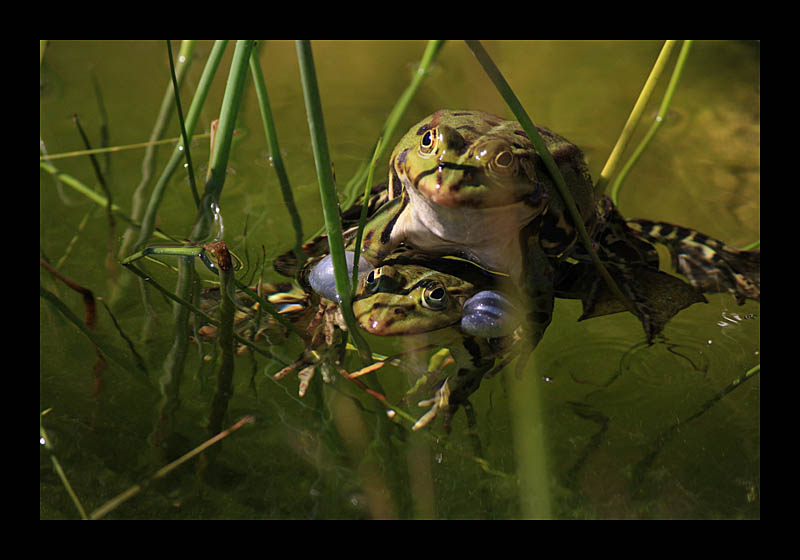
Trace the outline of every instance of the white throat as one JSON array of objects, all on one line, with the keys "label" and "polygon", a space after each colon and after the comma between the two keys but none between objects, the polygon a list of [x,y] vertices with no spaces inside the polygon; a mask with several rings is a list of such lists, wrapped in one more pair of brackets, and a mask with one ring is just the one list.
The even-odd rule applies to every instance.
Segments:
[{"label": "white throat", "polygon": [[403,212],[391,235],[399,242],[404,241],[411,245],[437,254],[460,253],[490,269],[509,274],[518,280],[522,268],[519,241],[519,231],[537,215],[536,210],[522,202],[504,206],[480,209],[470,208],[451,208],[434,203],[406,185],[406,191],[410,197],[408,210]]}]

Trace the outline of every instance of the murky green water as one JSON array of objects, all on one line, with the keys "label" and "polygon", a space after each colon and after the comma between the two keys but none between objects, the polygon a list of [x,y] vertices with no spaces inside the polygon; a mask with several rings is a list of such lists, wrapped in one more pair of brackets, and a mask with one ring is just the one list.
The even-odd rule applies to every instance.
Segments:
[{"label": "murky green water", "polygon": [[[558,300],[555,318],[534,358],[539,413],[547,443],[546,465],[553,516],[561,518],[760,518],[760,379],[758,375],[727,393],[730,384],[760,362],[760,305],[750,302],[740,308],[730,296],[717,295],[681,313],[666,327],[664,341],[647,347],[637,320],[624,314],[577,323],[580,305]],[[509,417],[509,371],[486,381],[473,399],[486,471],[480,469],[462,412],[447,442],[398,428],[376,433],[376,416],[383,408],[343,380],[298,400],[295,380],[271,381],[279,364],[239,357],[228,424],[249,413],[258,419],[222,443],[215,465],[199,485],[194,462],[109,514],[115,518],[514,518],[528,515],[526,491],[517,478],[520,429]],[[108,301],[117,320],[147,364],[149,385],[111,363],[103,372],[99,393],[92,373],[98,358],[88,339],[45,303],[40,306],[40,409],[53,408],[44,421],[60,461],[79,497],[90,511],[207,438],[208,411],[215,384],[213,367],[192,347],[170,436],[156,449],[148,443],[159,420],[159,382],[171,337],[171,308],[158,294],[150,296],[159,322],[146,336],[140,290],[127,271],[105,265],[110,229],[103,210],[40,173],[40,247],[53,264],[68,253],[59,271]],[[735,42],[695,43],[667,123],[624,187],[620,204],[623,214],[681,223],[740,246],[760,238],[760,45]],[[487,48],[534,119],[583,147],[596,177],[661,46],[656,42],[487,42]],[[41,77],[40,136],[49,154],[83,148],[71,118],[75,113],[98,146],[100,120],[94,79],[103,95],[111,146],[146,142],[169,79],[164,44],[148,42],[53,42],[47,49]],[[339,182],[343,185],[368,154],[386,116],[407,83],[425,44],[417,42],[321,42],[313,44],[331,153]],[[268,157],[255,98],[251,91],[244,108],[221,202],[227,243],[240,255],[273,257],[292,246],[293,234]],[[260,55],[283,151],[307,237],[323,224],[293,42],[264,44]],[[465,45],[448,42],[406,116],[405,128],[438,108],[474,108],[507,115],[502,101]],[[108,181],[115,202],[129,212],[133,190],[140,180],[143,149],[110,155]],[[186,179],[176,176],[162,205],[158,227],[179,237],[188,235],[194,216]],[[42,518],[74,518],[78,515],[42,450],[39,511]],[[93,186],[97,182],[86,157],[54,161],[60,169]],[[102,307],[96,332],[120,351],[131,353]],[[204,130],[216,116],[224,88],[223,68],[198,126]],[[387,369],[378,374],[389,397],[396,397],[406,388],[406,373]],[[41,282],[83,317],[81,299],[43,273]],[[210,46],[200,43],[183,95],[186,108]],[[195,141],[192,154],[200,176],[205,175],[208,150],[204,141]],[[151,273],[167,286],[175,285],[174,272],[151,265]],[[160,173],[170,149],[160,149],[156,168]],[[113,238],[117,244],[125,226],[118,221]],[[173,120],[167,136],[179,135]]]}]

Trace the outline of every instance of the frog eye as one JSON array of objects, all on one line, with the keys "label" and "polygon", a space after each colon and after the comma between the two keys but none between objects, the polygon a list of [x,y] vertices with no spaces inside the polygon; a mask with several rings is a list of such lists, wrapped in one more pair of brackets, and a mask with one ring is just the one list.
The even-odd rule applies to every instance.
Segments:
[{"label": "frog eye", "polygon": [[394,292],[399,288],[402,283],[402,279],[394,268],[388,264],[371,270],[366,276],[364,280],[364,285],[366,290],[374,294],[379,292],[390,293]]},{"label": "frog eye", "polygon": [[505,168],[510,167],[513,163],[514,159],[513,155],[510,151],[504,150],[499,153],[495,156],[494,161],[495,165],[500,168]]},{"label": "frog eye", "polygon": [[[377,291],[378,286],[380,277],[379,269],[374,269],[368,273],[365,279],[365,286],[367,290],[373,293]],[[376,275],[376,270],[378,272]]]},{"label": "frog eye", "polygon": [[516,169],[516,158],[510,150],[504,149],[496,153],[491,161],[490,166],[494,172],[503,175],[509,175],[514,173]]},{"label": "frog eye", "polygon": [[437,136],[437,129],[428,129],[422,136],[420,140],[420,152],[424,154],[428,154],[432,153],[435,149]]},{"label": "frog eye", "polygon": [[448,295],[446,290],[443,285],[437,282],[433,282],[423,290],[422,302],[422,306],[435,311],[439,311],[445,309],[448,303]]}]

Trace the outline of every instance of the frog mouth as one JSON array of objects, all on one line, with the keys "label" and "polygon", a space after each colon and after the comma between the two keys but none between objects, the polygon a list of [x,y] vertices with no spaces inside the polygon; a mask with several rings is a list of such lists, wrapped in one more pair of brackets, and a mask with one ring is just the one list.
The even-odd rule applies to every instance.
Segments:
[{"label": "frog mouth", "polygon": [[414,178],[414,186],[418,188],[421,181],[426,177],[435,173],[437,176],[437,185],[442,186],[443,170],[461,171],[463,174],[461,179],[457,182],[448,185],[449,189],[457,192],[463,186],[478,186],[482,185],[482,181],[475,181],[474,177],[483,175],[483,171],[478,167],[472,165],[447,162],[441,162],[432,169],[422,171]]},{"label": "frog mouth", "polygon": [[[479,194],[468,187],[483,188],[486,184],[486,175],[481,168],[471,165],[446,162],[441,162],[437,166],[420,172],[413,180],[413,187],[427,198],[443,206],[458,207],[481,207],[485,205]],[[435,174],[435,179],[429,177]],[[430,178],[427,182],[425,178]]]}]

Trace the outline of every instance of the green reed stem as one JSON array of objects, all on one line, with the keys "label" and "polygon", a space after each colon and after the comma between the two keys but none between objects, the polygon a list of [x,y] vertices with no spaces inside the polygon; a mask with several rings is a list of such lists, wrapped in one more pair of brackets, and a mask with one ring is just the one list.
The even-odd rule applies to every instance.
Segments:
[{"label": "green reed stem", "polygon": [[[101,169],[98,161],[94,154],[89,154],[89,158],[97,180],[106,198],[105,212],[109,223],[109,230],[113,240],[115,227],[115,222],[113,213],[111,209],[113,202],[112,192],[109,188],[105,179],[105,175]],[[92,146],[80,122],[77,114],[73,116],[73,120],[76,126],[84,144],[87,150],[91,150]]]},{"label": "green reed stem", "polygon": [[281,154],[273,115],[263,74],[256,51],[255,50],[250,60],[250,67],[261,112],[264,129],[271,162],[277,176],[284,201],[292,222],[295,233],[295,241],[294,252],[298,262],[298,268],[305,262],[306,256],[302,249],[303,239],[302,221],[294,199],[290,183]]},{"label": "green reed stem", "polygon": [[[215,216],[223,186],[235,123],[242,98],[249,57],[253,46],[253,41],[238,41],[235,47],[219,117],[219,123],[213,149],[211,166],[195,224],[189,239],[194,243],[205,240],[209,235]],[[158,423],[154,428],[152,436],[153,444],[160,445],[160,438],[171,431],[171,424],[179,404],[179,389],[187,355],[190,332],[189,325],[190,309],[184,305],[173,306],[173,319],[174,329],[171,347],[165,359],[160,384],[162,395],[158,413]],[[194,259],[190,257],[179,257],[178,275],[175,292],[176,296],[185,301],[190,299],[194,280]],[[200,96],[199,87],[187,119],[187,133],[194,130],[189,120]]]},{"label": "green reed stem", "polygon": [[225,180],[227,165],[238,113],[243,98],[245,81],[249,71],[249,60],[255,41],[238,41],[235,47],[229,75],[223,99],[215,141],[213,143],[213,150],[210,169],[199,211],[198,219],[191,239],[196,242],[205,238],[208,234],[214,218],[215,207],[218,203]]},{"label": "green reed stem", "polygon": [[676,43],[676,40],[668,40],[664,44],[654,65],[641,91],[637,100],[609,157],[600,174],[595,186],[595,191],[598,196],[602,195],[610,179],[614,174],[623,154],[644,111],[651,97],[657,83],[668,61],[670,55]]},{"label": "green reed stem", "polygon": [[184,256],[198,257],[206,251],[203,247],[195,246],[191,246],[171,247],[167,246],[163,247],[153,246],[144,249],[128,256],[120,261],[120,264],[127,265],[146,257],[153,255]]},{"label": "green reed stem", "polygon": [[[79,157],[91,154],[109,154],[122,151],[161,146],[167,144],[173,144],[181,141],[181,137],[173,137],[149,141],[101,148],[95,148],[88,150],[78,150],[53,154],[40,155],[40,161],[52,161],[60,159]],[[193,135],[192,140],[207,138],[207,133]]]},{"label": "green reed stem", "polygon": [[362,366],[371,363],[371,353],[367,344],[358,331],[352,309],[348,270],[345,257],[343,237],[339,212],[339,203],[334,182],[323,117],[321,103],[310,42],[299,40],[296,45],[312,146],[319,185],[324,219],[327,230],[330,254],[333,263],[336,288],[339,296],[338,302],[349,331],[359,351]]},{"label": "green reed stem", "polygon": [[383,139],[379,137],[377,141],[365,183],[363,198],[357,233],[354,248],[354,258],[352,276],[352,289],[354,295],[357,288],[358,280],[359,261],[364,228],[366,224],[367,218],[368,204],[371,193],[371,189],[373,182],[373,175],[376,163],[380,153]]},{"label": "green reed stem", "polygon": [[192,165],[190,145],[185,126],[185,122],[182,107],[180,100],[180,93],[172,52],[171,41],[167,39],[167,49],[170,66],[170,74],[174,92],[174,98],[183,142],[189,181],[192,195],[195,202],[195,206],[198,207],[200,202],[195,180],[193,164]]},{"label": "green reed stem", "polygon": [[645,135],[617,176],[611,186],[610,195],[612,201],[617,206],[619,190],[623,182],[667,117],[670,104],[678,83],[691,46],[692,41],[688,40],[683,43],[671,77],[663,98],[657,115],[650,128]]},{"label": "green reed stem", "polygon": [[233,381],[235,361],[234,336],[234,323],[235,303],[233,297],[235,282],[235,277],[231,267],[220,266],[219,270],[220,288],[220,306],[219,310],[220,326],[217,335],[217,343],[221,350],[221,357],[219,370],[217,374],[217,387],[212,402],[208,425],[208,430],[213,434],[221,431],[228,411],[228,404],[233,394]]},{"label": "green reed stem", "polygon": [[[147,189],[151,182],[155,171],[157,150],[160,144],[174,141],[162,139],[174,109],[174,88],[171,83],[166,89],[159,111],[149,137],[149,141],[144,144],[146,148],[141,165],[141,178],[133,193],[131,211],[134,219],[140,219],[145,209]],[[178,85],[182,84],[190,66],[194,51],[195,41],[191,40],[184,40],[181,44],[178,57],[178,63],[176,74]],[[118,253],[120,258],[127,254],[135,240],[135,231],[129,227],[124,233]],[[130,146],[113,147],[113,151],[130,148]]]},{"label": "green reed stem", "polygon": [[520,510],[523,517],[527,519],[551,519],[553,515],[551,498],[546,427],[542,410],[544,403],[540,389],[543,385],[540,375],[533,375],[530,371],[524,376],[506,375],[503,379],[507,385],[510,402],[509,408],[512,424],[513,446],[518,475]]},{"label": "green reed stem", "polygon": [[[174,172],[179,166],[183,158],[182,143],[175,147],[171,157],[154,187],[142,220],[142,226],[134,250],[139,250],[145,247],[155,228],[155,220],[169,180]],[[188,138],[192,136],[215,75],[223,56],[227,41],[216,41],[210,53],[185,120],[185,126]]]},{"label": "green reed stem", "polygon": [[574,225],[585,248],[590,255],[598,271],[617,298],[624,303],[627,309],[637,317],[636,310],[629,298],[621,291],[600,260],[595,252],[582,218],[561,174],[555,162],[532,121],[500,71],[479,41],[465,41],[499,91],[523,128],[548,169],[568,210]]}]

